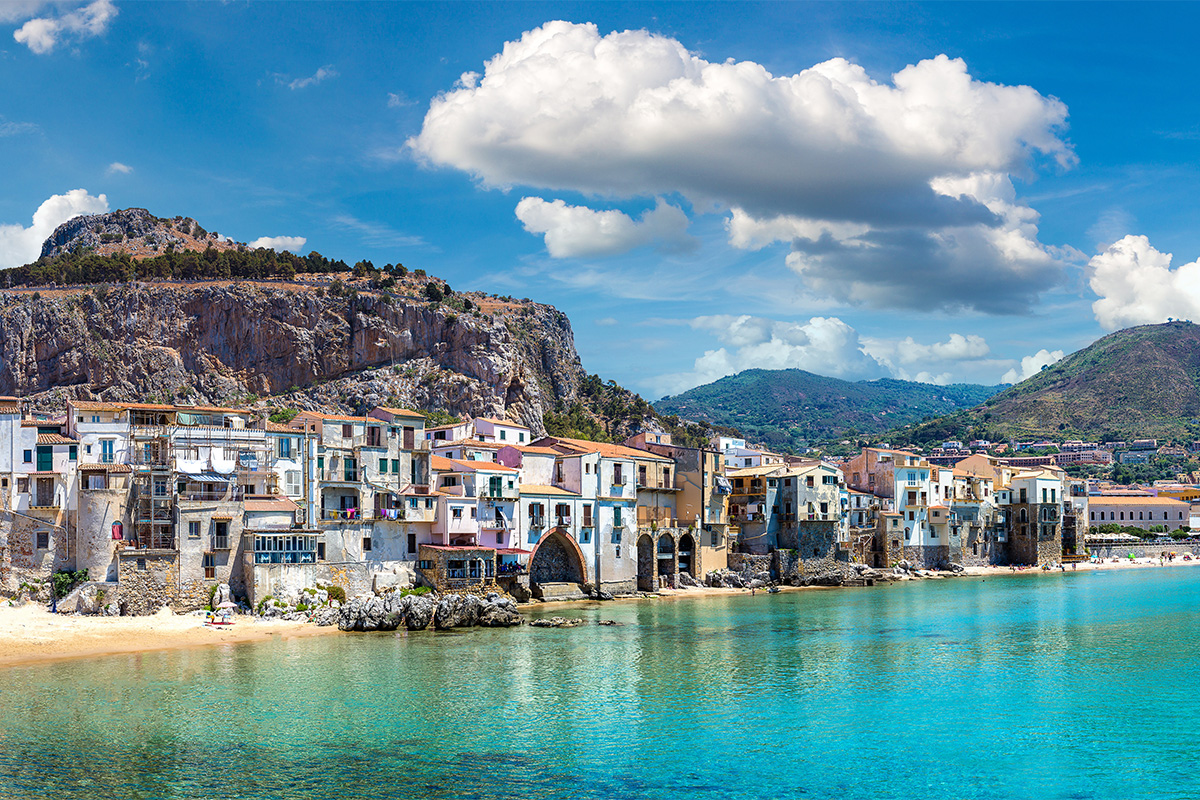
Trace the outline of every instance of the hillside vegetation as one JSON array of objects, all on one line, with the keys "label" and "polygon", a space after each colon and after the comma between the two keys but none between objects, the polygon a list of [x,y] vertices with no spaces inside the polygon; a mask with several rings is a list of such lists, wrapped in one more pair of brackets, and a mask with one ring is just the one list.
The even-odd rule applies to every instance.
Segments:
[{"label": "hillside vegetation", "polygon": [[1183,321],[1130,328],[1110,334],[987,400],[983,406],[895,431],[893,439],[921,443],[971,435],[994,440],[1042,438],[1112,441],[1139,438],[1190,440],[1200,438],[1200,326]]},{"label": "hillside vegetation", "polygon": [[748,439],[782,449],[793,449],[804,442],[849,436],[877,434],[900,425],[978,405],[1001,388],[966,384],[942,386],[890,379],[853,382],[817,375],[801,370],[763,370],[755,368],[656,402],[657,411],[740,429]]}]

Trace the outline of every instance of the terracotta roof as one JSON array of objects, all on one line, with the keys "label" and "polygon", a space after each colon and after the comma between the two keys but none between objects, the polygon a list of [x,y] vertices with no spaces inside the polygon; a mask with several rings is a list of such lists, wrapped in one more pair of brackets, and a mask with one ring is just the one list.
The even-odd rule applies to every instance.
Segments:
[{"label": "terracotta roof", "polygon": [[103,471],[111,473],[129,473],[133,471],[131,465],[122,463],[111,463],[105,464],[91,463],[77,465],[80,471]]},{"label": "terracotta roof", "polygon": [[1187,502],[1170,497],[1134,496],[1119,496],[1101,495],[1088,497],[1089,503],[1125,505],[1142,505],[1173,504],[1183,506],[1189,505]]},{"label": "terracotta roof", "polygon": [[39,433],[37,437],[37,445],[71,445],[78,444],[76,440],[64,436],[60,434],[52,433]]},{"label": "terracotta roof", "polygon": [[277,423],[267,420],[265,424],[265,430],[269,432],[292,433],[298,432],[297,429],[293,428],[286,424]]},{"label": "terracotta roof", "polygon": [[361,416],[334,414],[330,414],[312,411],[302,411],[293,419],[293,423],[301,418],[318,419],[324,421],[334,421],[341,422],[345,421],[356,422],[369,422],[377,424],[384,424],[384,421],[377,418]]},{"label": "terracotta roof", "polygon": [[246,499],[243,504],[245,511],[254,512],[295,512],[299,507],[295,502],[288,498],[284,497],[272,499],[259,498],[253,499]]},{"label": "terracotta roof", "polygon": [[580,440],[563,437],[546,437],[540,441],[559,449],[560,454],[590,454],[595,453],[608,458],[616,458],[638,460],[650,460],[674,463],[672,459],[651,452],[620,445]]},{"label": "terracotta roof", "polygon": [[377,407],[382,411],[386,412],[395,416],[404,416],[425,419],[426,415],[418,411],[403,408]]},{"label": "terracotta roof", "polygon": [[120,404],[107,402],[84,400],[68,400],[68,405],[77,410],[91,411],[108,410],[122,410],[127,406]]},{"label": "terracotta roof", "polygon": [[726,473],[726,477],[732,478],[741,477],[753,477],[765,475],[769,473],[780,472],[781,475],[786,466],[778,464],[768,464],[751,467],[747,467],[731,471]]},{"label": "terracotta roof", "polygon": [[580,497],[580,495],[561,488],[547,485],[521,484],[519,487],[521,495],[536,495]]},{"label": "terracotta roof", "polygon": [[20,413],[20,409],[19,405],[13,405],[5,403],[0,403],[0,414],[16,414]]},{"label": "terracotta roof", "polygon": [[560,455],[559,451],[551,447],[531,446],[526,446],[512,445],[516,449],[523,453],[550,455]]},{"label": "terracotta roof", "polygon": [[128,403],[123,405],[126,408],[138,410],[150,410],[171,411],[175,411],[177,407],[170,405],[135,403]]},{"label": "terracotta roof", "polygon": [[466,471],[477,471],[518,472],[514,468],[488,461],[457,460],[435,455],[431,455],[431,468],[435,470],[455,472]]}]

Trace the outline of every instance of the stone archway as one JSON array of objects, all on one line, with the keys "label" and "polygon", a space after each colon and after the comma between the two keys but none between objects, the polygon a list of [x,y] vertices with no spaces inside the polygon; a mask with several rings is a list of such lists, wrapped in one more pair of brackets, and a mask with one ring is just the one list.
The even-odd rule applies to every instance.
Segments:
[{"label": "stone archway", "polygon": [[637,544],[637,581],[638,589],[642,591],[655,591],[657,587],[655,556],[655,547],[652,538],[646,534],[642,534],[639,538]]},{"label": "stone archway", "polygon": [[660,583],[675,588],[676,576],[678,571],[676,545],[675,541],[672,535],[668,533],[661,533],[658,539],[656,549],[657,573]]},{"label": "stone archway", "polygon": [[680,538],[678,548],[678,572],[685,573],[696,579],[695,567],[697,556],[695,538],[689,533],[685,533]]},{"label": "stone archway", "polygon": [[575,541],[559,530],[553,530],[539,541],[530,557],[529,566],[531,584],[535,585],[547,583],[586,583],[587,579],[586,565],[581,551]]}]

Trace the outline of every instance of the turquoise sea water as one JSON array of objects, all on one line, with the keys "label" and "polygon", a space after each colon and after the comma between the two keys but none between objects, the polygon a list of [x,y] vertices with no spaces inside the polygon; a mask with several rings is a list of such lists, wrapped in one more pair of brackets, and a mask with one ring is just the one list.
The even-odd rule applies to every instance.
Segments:
[{"label": "turquoise sea water", "polygon": [[450,634],[360,634],[95,659],[5,670],[0,685],[0,797],[94,798],[606,798],[1199,798],[1200,569],[1169,569],[909,583],[877,588],[616,603],[567,609],[558,613],[623,624],[563,629],[476,630]]}]

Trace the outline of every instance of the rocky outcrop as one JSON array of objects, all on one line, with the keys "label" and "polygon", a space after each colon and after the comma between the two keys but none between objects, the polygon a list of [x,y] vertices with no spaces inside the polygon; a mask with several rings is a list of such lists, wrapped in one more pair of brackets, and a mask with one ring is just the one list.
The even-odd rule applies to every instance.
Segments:
[{"label": "rocky outcrop", "polygon": [[38,297],[30,293],[0,292],[0,394],[31,396],[44,408],[62,407],[69,396],[83,399],[240,404],[253,397],[274,396],[273,404],[305,408],[333,408],[360,414],[378,404],[440,409],[462,415],[509,416],[541,432],[543,412],[577,399],[583,373],[566,316],[552,307],[529,302],[499,304],[491,313],[457,313],[449,306],[364,291],[355,294],[331,293],[315,286],[208,282],[191,284],[131,284],[109,289],[54,291]]},{"label": "rocky outcrop", "polygon": [[511,600],[494,593],[483,599],[473,595],[449,594],[435,600],[429,597],[392,593],[387,595],[354,598],[339,610],[336,624],[343,631],[391,631],[403,628],[410,630],[425,630],[431,626],[438,630],[477,626],[492,627],[509,627],[522,624],[524,620]]},{"label": "rocky outcrop", "polygon": [[216,232],[205,231],[195,220],[187,217],[157,218],[144,208],[130,208],[102,214],[77,216],[58,226],[43,245],[40,258],[53,257],[66,253],[88,250],[100,255],[127,253],[136,259],[153,257],[170,251],[203,251],[209,248],[217,250],[245,250],[248,246],[223,238]]}]

